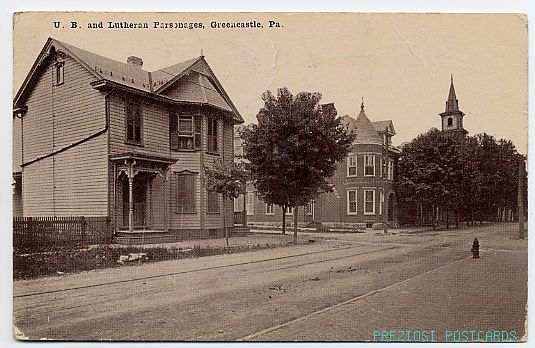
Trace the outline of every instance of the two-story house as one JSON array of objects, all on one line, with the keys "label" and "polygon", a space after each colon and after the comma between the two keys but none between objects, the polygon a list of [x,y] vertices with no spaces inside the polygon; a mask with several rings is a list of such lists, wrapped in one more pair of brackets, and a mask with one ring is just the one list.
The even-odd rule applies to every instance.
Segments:
[{"label": "two-story house", "polygon": [[143,60],[131,55],[126,62],[119,62],[50,38],[44,46],[15,97],[13,114],[14,140],[14,216],[108,216],[116,236],[134,236],[136,232],[174,235],[180,238],[216,236],[222,234],[224,213],[231,222],[233,215],[232,203],[225,207],[219,194],[206,191],[204,169],[219,160],[229,162],[233,160],[233,126],[244,121],[203,56],[150,72],[143,69]]},{"label": "two-story house", "polygon": [[[298,221],[305,225],[311,222],[320,222],[326,225],[344,225],[364,228],[381,227],[387,213],[389,225],[397,225],[397,207],[394,189],[395,171],[399,150],[392,143],[392,138],[396,133],[391,120],[372,122],[366,116],[362,102],[359,114],[356,119],[347,115],[342,117],[342,124],[356,133],[356,138],[351,147],[348,156],[342,161],[338,163],[336,173],[330,180],[333,190],[329,193],[323,193],[317,199],[298,211],[299,215]],[[280,224],[282,220],[282,209],[264,202],[255,195],[253,187],[249,187],[245,199],[247,221],[254,224]],[[240,211],[243,206],[239,202],[235,206],[235,211]],[[289,217],[293,215],[293,209],[289,208],[286,213]],[[294,219],[288,218],[289,223]]]}]

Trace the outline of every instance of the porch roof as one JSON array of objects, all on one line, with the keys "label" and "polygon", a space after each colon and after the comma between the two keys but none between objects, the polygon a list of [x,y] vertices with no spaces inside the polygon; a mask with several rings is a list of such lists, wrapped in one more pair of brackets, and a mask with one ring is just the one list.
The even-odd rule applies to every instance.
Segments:
[{"label": "porch roof", "polygon": [[110,155],[110,161],[135,160],[140,160],[149,162],[153,162],[167,164],[174,164],[179,160],[169,157],[157,156],[131,152],[125,152],[127,153],[116,154]]}]

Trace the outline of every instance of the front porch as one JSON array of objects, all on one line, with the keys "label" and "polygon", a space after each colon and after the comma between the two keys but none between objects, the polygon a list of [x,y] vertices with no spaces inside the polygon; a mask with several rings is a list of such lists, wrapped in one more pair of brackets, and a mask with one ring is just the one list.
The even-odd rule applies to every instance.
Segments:
[{"label": "front porch", "polygon": [[114,235],[118,238],[130,236],[129,237],[142,240],[164,235],[168,232],[169,210],[168,194],[169,190],[169,166],[177,161],[173,159],[149,156],[129,153],[111,157],[114,168],[114,180],[113,219]]}]

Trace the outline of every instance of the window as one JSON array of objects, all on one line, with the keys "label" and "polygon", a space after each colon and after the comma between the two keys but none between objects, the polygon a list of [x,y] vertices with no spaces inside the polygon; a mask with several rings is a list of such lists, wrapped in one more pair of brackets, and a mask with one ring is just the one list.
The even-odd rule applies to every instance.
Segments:
[{"label": "window", "polygon": [[176,200],[177,203],[176,210],[177,213],[190,213],[195,212],[195,175],[191,173],[177,173],[176,176],[177,193]]},{"label": "window", "polygon": [[181,115],[178,118],[178,148],[181,149],[194,150],[193,120],[193,116]]},{"label": "window", "polygon": [[306,207],[306,215],[313,215],[314,209],[314,201],[312,201],[308,203]]},{"label": "window", "polygon": [[449,127],[453,126],[453,118],[449,117],[447,120],[447,126]]},{"label": "window", "polygon": [[218,151],[218,129],[217,120],[214,118],[208,118],[208,133],[207,131],[208,139],[208,152],[212,152],[217,153]]},{"label": "window", "polygon": [[64,83],[64,62],[57,62],[55,66],[55,84],[56,86],[61,85]]},{"label": "window", "polygon": [[364,158],[364,176],[374,176],[375,174],[375,155],[365,155]]},{"label": "window", "polygon": [[388,178],[389,180],[393,180],[394,174],[394,162],[391,160],[389,160],[388,163]]},{"label": "window", "polygon": [[347,177],[355,177],[357,174],[357,168],[356,155],[352,155],[347,158]]},{"label": "window", "polygon": [[247,192],[246,197],[246,205],[247,215],[254,215],[254,211],[255,195],[253,192]]},{"label": "window", "polygon": [[347,215],[356,215],[357,213],[357,190],[353,189],[354,190],[348,190],[347,193]]},{"label": "window", "polygon": [[379,215],[382,215],[383,214],[384,198],[384,193],[381,189],[380,192],[380,200],[379,211]]},{"label": "window", "polygon": [[220,194],[216,192],[212,191],[208,191],[208,203],[207,207],[208,213],[219,213],[220,211]]},{"label": "window", "polygon": [[169,127],[169,138],[170,148],[176,150],[198,150],[201,146],[201,116],[183,115],[177,115],[176,110],[170,110]]},{"label": "window", "polygon": [[274,208],[273,204],[266,204],[266,215],[274,215]]},{"label": "window", "polygon": [[367,215],[374,215],[375,213],[375,191],[373,190],[364,190],[364,214]]},{"label": "window", "polygon": [[391,143],[390,139],[390,135],[388,133],[384,133],[383,136],[383,144],[385,147],[388,143],[389,146]]},{"label": "window", "polygon": [[126,106],[126,141],[129,143],[138,144],[142,144],[142,122],[141,105],[137,103],[132,103],[128,102]]},{"label": "window", "polygon": [[293,215],[293,207],[287,207],[285,212],[286,212],[287,215]]}]

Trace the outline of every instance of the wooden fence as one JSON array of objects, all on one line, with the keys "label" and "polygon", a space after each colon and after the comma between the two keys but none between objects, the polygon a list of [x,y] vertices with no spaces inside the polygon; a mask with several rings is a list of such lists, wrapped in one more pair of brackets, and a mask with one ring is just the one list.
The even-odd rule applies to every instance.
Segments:
[{"label": "wooden fence", "polygon": [[108,217],[13,217],[13,244],[15,249],[19,248],[30,249],[46,249],[51,247],[74,246],[79,246],[95,244],[111,243],[113,236]]}]

